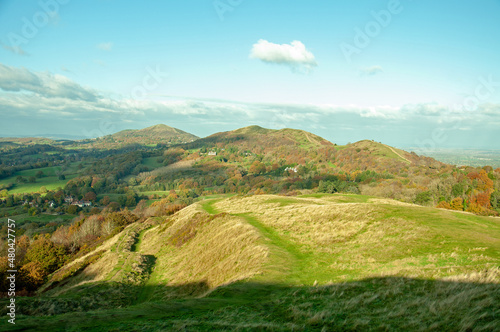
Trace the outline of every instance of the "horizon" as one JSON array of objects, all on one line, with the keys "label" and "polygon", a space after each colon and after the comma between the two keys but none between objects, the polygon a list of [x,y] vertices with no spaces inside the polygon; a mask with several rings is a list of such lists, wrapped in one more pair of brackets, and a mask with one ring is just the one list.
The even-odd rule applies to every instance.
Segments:
[{"label": "horizon", "polygon": [[[406,150],[409,152],[415,152],[419,154],[426,155],[433,157],[435,153],[446,152],[468,151],[472,153],[475,152],[495,152],[500,151],[500,148],[484,149],[471,147],[473,148],[464,147],[456,148],[447,147],[449,148],[424,148],[416,146],[391,146],[393,147]],[[71,135],[56,135],[50,136],[50,134],[44,134],[29,136],[30,135],[20,136],[2,136],[0,133],[0,138],[6,139],[11,138],[45,138],[57,141],[65,140],[66,141],[78,141],[90,139],[97,139],[127,131],[135,131],[163,125],[171,128],[178,129],[167,125],[167,124],[160,123],[151,126],[137,129],[128,128],[109,134],[102,136],[90,138],[86,137],[75,137],[71,138]],[[322,137],[324,139],[334,144],[342,146],[355,143],[362,141],[374,141],[382,144],[386,144],[385,142],[367,138],[358,141],[340,142],[334,142]],[[249,125],[242,127],[235,128],[223,132],[228,132],[249,127],[256,126],[264,129],[277,130],[285,129],[302,130],[295,128],[282,128],[278,129],[266,128],[255,125]],[[222,131],[214,132],[206,136],[197,136],[197,139],[202,139],[221,132]],[[187,134],[193,134],[189,132],[185,131]],[[309,133],[315,134],[313,131]]]},{"label": "horizon", "polygon": [[272,4],[262,1],[232,1],[166,3],[158,2],[151,6],[138,6],[131,2],[91,1],[85,3],[57,0],[19,2],[5,1],[0,6],[0,137],[47,137],[97,138],[127,129],[141,129],[160,123],[203,137],[218,132],[233,130],[253,124],[272,129],[293,128],[311,132],[337,144],[369,139],[396,147],[426,149],[477,149],[498,150],[500,118],[500,26],[500,0],[490,0],[468,3],[397,0],[349,3],[295,1],[291,4]]}]

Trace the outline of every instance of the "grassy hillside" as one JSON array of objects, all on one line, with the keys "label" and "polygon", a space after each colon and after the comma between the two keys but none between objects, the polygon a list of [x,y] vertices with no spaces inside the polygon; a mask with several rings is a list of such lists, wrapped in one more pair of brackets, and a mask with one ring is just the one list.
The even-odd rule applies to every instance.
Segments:
[{"label": "grassy hillside", "polygon": [[20,299],[19,315],[14,329],[63,330],[129,331],[194,330],[267,330],[271,331],[356,329],[361,330],[493,330],[500,325],[500,219],[412,205],[390,200],[358,195],[316,195],[295,197],[265,195],[211,199],[194,204],[167,218],[151,218],[131,225],[94,251],[56,272],[37,298]]},{"label": "grassy hillside", "polygon": [[260,153],[263,151],[281,151],[286,154],[291,152],[290,148],[299,148],[303,149],[310,148],[333,147],[332,143],[316,135],[302,130],[290,129],[288,128],[279,130],[267,129],[257,126],[250,126],[227,132],[222,132],[214,134],[205,138],[200,139],[187,147],[190,148],[198,148],[204,146],[208,147],[216,145],[233,145],[237,146],[241,149],[245,149],[254,153]]},{"label": "grassy hillside", "polygon": [[170,145],[171,144],[177,144],[189,142],[198,139],[198,137],[184,131],[162,124],[157,125],[142,129],[136,130],[124,130],[117,133],[99,138],[90,144],[94,148],[112,148],[123,147],[127,145],[134,144],[154,146],[158,144]]}]

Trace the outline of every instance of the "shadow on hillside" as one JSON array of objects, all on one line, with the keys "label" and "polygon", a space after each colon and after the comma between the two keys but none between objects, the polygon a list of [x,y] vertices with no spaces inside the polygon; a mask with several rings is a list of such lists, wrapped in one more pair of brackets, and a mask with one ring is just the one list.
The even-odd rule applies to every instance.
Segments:
[{"label": "shadow on hillside", "polygon": [[[440,281],[393,277],[383,277],[351,282],[318,286],[295,286],[249,282],[240,282],[220,287],[207,293],[208,287],[205,281],[172,287],[160,286],[129,286],[115,283],[99,284],[73,291],[68,295],[55,298],[44,297],[30,298],[18,298],[18,316],[15,326],[9,326],[10,330],[35,328],[39,331],[46,330],[54,331],[75,327],[93,327],[108,330],[120,325],[120,329],[175,330],[180,326],[179,330],[341,330],[351,329],[358,330],[485,330],[492,331],[500,329],[500,284],[492,280],[458,281]],[[152,295],[138,303],[138,296],[145,293]],[[2,298],[0,304],[4,309],[7,302]],[[58,315],[52,319],[39,316]],[[1,322],[0,331],[4,328],[6,322]],[[203,292],[206,296],[200,297]]]}]

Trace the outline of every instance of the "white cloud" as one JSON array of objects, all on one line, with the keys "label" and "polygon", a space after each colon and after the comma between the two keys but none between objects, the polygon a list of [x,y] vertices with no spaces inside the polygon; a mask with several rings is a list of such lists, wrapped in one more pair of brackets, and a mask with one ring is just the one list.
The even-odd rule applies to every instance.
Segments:
[{"label": "white cloud", "polygon": [[101,50],[106,51],[111,51],[113,47],[113,43],[111,42],[103,42],[98,44],[97,43],[96,47]]},{"label": "white cloud", "polygon": [[[10,67],[0,64],[0,127],[3,131],[12,130],[13,126],[20,123],[35,129],[23,129],[34,131],[39,124],[45,124],[46,128],[53,126],[56,132],[63,130],[85,137],[93,137],[100,136],[133,126],[138,127],[156,123],[181,124],[185,129],[203,127],[210,133],[227,128],[234,128],[254,123],[269,128],[293,128],[314,129],[335,132],[341,129],[358,133],[361,140],[366,132],[382,125],[384,130],[420,130],[429,126],[438,126],[449,131],[468,126],[479,132],[483,132],[485,127],[497,129],[500,124],[500,104],[483,104],[478,106],[475,112],[456,111],[451,107],[434,103],[411,104],[400,107],[381,105],[366,107],[357,105],[313,104],[286,104],[254,103],[190,98],[175,98],[167,96],[157,96],[157,100],[134,99],[129,96],[112,96],[83,87],[66,77],[45,72],[39,73],[23,68]],[[101,126],[100,122],[114,125],[112,126]],[[221,125],[214,129],[213,124]]]},{"label": "white cloud", "polygon": [[76,99],[88,101],[94,101],[99,98],[98,94],[93,90],[83,87],[64,76],[55,74],[55,75],[47,72],[37,73],[32,72],[22,67],[11,67],[0,64],[0,89],[13,92],[28,92],[37,94],[44,97],[51,98],[61,97],[71,99]]},{"label": "white cloud", "polygon": [[372,66],[363,68],[362,67],[359,71],[362,76],[373,76],[375,75],[383,72],[383,68],[379,65],[374,65],[376,66]]},{"label": "white cloud", "polygon": [[267,63],[277,64],[290,66],[293,69],[301,69],[310,70],[318,65],[317,64],[315,57],[310,51],[308,51],[303,43],[299,41],[294,41],[289,44],[276,44],[262,39],[253,45],[250,55],[251,58],[258,59]]}]

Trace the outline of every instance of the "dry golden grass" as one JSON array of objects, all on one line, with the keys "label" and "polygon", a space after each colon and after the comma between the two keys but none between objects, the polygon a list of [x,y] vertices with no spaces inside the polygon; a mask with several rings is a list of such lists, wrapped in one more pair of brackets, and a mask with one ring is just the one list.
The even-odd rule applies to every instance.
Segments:
[{"label": "dry golden grass", "polygon": [[[379,276],[398,276],[439,279],[448,276],[489,269],[498,264],[498,259],[488,247],[473,247],[473,241],[480,242],[484,237],[491,244],[495,243],[495,233],[488,233],[486,224],[482,224],[482,220],[467,221],[457,220],[457,225],[471,227],[471,231],[465,231],[448,224],[453,214],[387,199],[368,198],[366,203],[346,203],[348,197],[330,195],[319,198],[288,198],[269,195],[246,197],[234,197],[215,203],[214,207],[219,211],[237,214],[250,214],[267,227],[276,231],[282,239],[289,241],[302,252],[301,273],[310,271],[311,275],[317,274],[317,279],[310,279],[318,282],[349,280]],[[462,247],[453,249],[450,243],[455,243]],[[401,217],[389,215],[400,213]],[[308,282],[305,277],[302,282]],[[439,211],[436,215],[433,211]]]},{"label": "dry golden grass", "polygon": [[[218,286],[251,277],[262,272],[269,253],[268,249],[262,243],[262,239],[258,232],[240,218],[227,215],[221,215],[211,218],[207,213],[202,212],[198,203],[184,209],[166,221],[166,225],[160,225],[147,231],[144,237],[141,252],[145,254],[155,255],[157,259],[154,271],[149,284],[154,285],[179,286],[200,283],[207,287],[202,291],[208,291]],[[198,225],[194,234],[179,246],[171,244],[171,239],[181,232],[195,218],[205,218],[205,222]],[[163,297],[172,296],[176,294],[163,294]]]},{"label": "dry golden grass", "polygon": [[420,206],[415,204],[403,202],[391,199],[383,198],[371,198],[367,201],[370,203],[377,204],[386,204],[398,206],[405,206],[418,207]]},{"label": "dry golden grass", "polygon": [[[121,232],[105,242],[99,247],[87,254],[73,261],[59,269],[56,273],[60,273],[65,271],[82,262],[87,258],[101,251],[105,251],[99,259],[86,267],[83,271],[63,282],[47,292],[47,295],[53,296],[57,296],[71,292],[74,288],[87,284],[105,281],[131,282],[130,270],[137,270],[137,266],[140,266],[144,259],[140,254],[131,252],[131,248],[139,232],[151,224],[147,222],[145,223],[136,223],[129,225]],[[55,285],[50,278],[49,280],[39,292],[43,292]]]},{"label": "dry golden grass", "polygon": [[[55,273],[67,270],[81,263],[90,256],[95,255],[99,251],[105,250],[107,252],[95,263],[90,265],[76,277],[73,277],[70,283],[64,285],[66,289],[71,284],[78,284],[82,282],[90,282],[94,280],[95,273],[95,265],[108,267],[112,267],[114,265],[110,265],[108,254],[112,246],[114,246],[121,237],[121,232],[103,243],[99,247],[83,256],[76,259],[65,265],[58,270],[53,273]],[[38,290],[38,293],[42,293],[54,285],[50,277],[48,281]],[[57,287],[56,290],[51,291],[51,294],[58,294],[65,291],[65,289],[63,290],[59,287]],[[109,260],[102,265],[103,260]],[[97,274],[102,276],[102,273]],[[131,227],[132,225],[128,226]]]},{"label": "dry golden grass", "polygon": [[329,245],[348,240],[364,229],[368,224],[374,220],[374,208],[370,204],[362,203],[355,203],[333,204],[327,199],[297,198],[297,203],[281,206],[279,202],[273,203],[266,203],[266,201],[277,197],[269,195],[261,195],[245,198],[237,198],[229,199],[216,203],[215,206],[218,210],[235,214],[252,212],[263,224],[279,231],[281,235],[287,235],[299,245],[304,245],[319,250],[327,250]]}]

